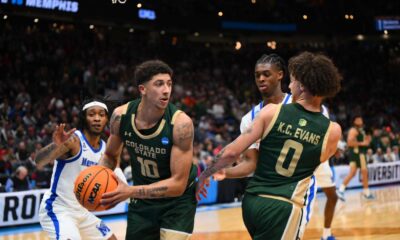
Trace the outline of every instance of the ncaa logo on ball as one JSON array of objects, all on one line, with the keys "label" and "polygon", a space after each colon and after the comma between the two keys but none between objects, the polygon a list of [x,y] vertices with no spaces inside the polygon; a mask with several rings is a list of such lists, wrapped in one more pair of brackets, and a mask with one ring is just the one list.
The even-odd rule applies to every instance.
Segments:
[{"label": "ncaa logo on ball", "polygon": [[161,143],[164,145],[168,145],[169,143],[169,139],[167,137],[163,137],[161,140]]}]

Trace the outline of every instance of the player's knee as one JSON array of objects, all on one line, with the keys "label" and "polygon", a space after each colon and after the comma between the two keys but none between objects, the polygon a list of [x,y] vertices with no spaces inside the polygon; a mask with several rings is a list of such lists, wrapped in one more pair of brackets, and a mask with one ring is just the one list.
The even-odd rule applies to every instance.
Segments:
[{"label": "player's knee", "polygon": [[338,197],[336,193],[336,190],[332,190],[334,191],[328,191],[326,192],[327,200],[328,204],[336,204],[336,203],[338,199]]},{"label": "player's knee", "polygon": [[338,202],[338,197],[336,193],[332,194],[331,195],[328,199],[328,202],[329,200],[332,204],[336,204],[337,200]]}]

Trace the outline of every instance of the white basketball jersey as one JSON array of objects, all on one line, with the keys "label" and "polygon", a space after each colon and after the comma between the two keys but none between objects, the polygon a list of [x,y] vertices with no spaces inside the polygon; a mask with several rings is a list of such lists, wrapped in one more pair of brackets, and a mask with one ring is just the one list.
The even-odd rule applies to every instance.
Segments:
[{"label": "white basketball jersey", "polygon": [[105,150],[106,145],[103,140],[100,141],[100,145],[98,149],[94,149],[81,131],[78,130],[73,133],[79,137],[81,147],[79,152],[77,155],[65,160],[56,160],[54,165],[50,189],[45,194],[42,201],[44,201],[46,209],[51,209],[53,205],[62,206],[67,208],[80,209],[84,209],[77,200],[73,191],[74,189],[74,183],[76,178],[80,172],[89,166],[97,165]]},{"label": "white basketball jersey", "polygon": [[[250,127],[253,121],[258,114],[264,106],[264,102],[262,100],[258,105],[254,106],[247,114],[242,117],[240,125],[240,132],[243,133],[246,129]],[[282,101],[281,104],[288,104],[292,103],[292,95],[286,92],[285,96]],[[323,104],[322,106],[322,111],[323,115],[327,117],[329,120],[329,114],[327,109]],[[257,143],[252,144],[249,148],[250,149],[258,149],[259,145],[258,141]]]},{"label": "white basketball jersey", "polygon": [[[264,106],[264,102],[262,100],[258,105],[254,106],[247,114],[242,117],[240,125],[240,132],[243,133],[246,129],[250,127],[253,121],[258,114]],[[286,93],[281,103],[284,104],[292,103],[292,95],[287,93]],[[255,142],[257,143],[252,144],[249,148],[250,149],[258,149],[259,147],[259,141]]]}]

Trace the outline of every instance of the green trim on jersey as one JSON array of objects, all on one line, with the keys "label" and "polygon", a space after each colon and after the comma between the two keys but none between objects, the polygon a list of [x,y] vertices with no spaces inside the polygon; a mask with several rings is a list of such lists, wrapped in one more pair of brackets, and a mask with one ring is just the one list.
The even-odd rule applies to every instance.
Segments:
[{"label": "green trim on jersey", "polygon": [[[137,99],[128,103],[128,107],[126,113],[121,116],[121,121],[119,133],[122,140],[129,153],[132,170],[132,178],[135,185],[148,185],[171,177],[170,160],[173,143],[173,128],[176,117],[181,111],[176,108],[173,104],[169,103],[161,120],[158,126],[154,132],[148,135],[140,133],[135,124],[135,118],[139,104],[142,99]],[[187,187],[193,183],[197,174],[196,166],[192,165],[187,185]],[[154,201],[154,199],[148,201]]]},{"label": "green trim on jersey", "polygon": [[304,205],[309,184],[312,175],[321,162],[321,156],[326,147],[327,135],[331,122],[320,112],[313,112],[306,110],[302,105],[295,103],[280,106],[267,129],[266,133],[260,143],[258,163],[253,177],[249,182],[246,192],[257,195],[271,195],[283,197],[297,204]]}]

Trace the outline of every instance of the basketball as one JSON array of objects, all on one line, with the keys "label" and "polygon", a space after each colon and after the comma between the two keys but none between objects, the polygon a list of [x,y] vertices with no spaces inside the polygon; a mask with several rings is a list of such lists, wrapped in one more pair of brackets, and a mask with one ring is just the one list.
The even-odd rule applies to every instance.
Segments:
[{"label": "basketball", "polygon": [[103,166],[91,166],[82,171],[78,176],[75,181],[74,188],[74,193],[77,199],[81,205],[90,211],[100,211],[108,209],[107,206],[100,205],[100,201],[103,193],[114,191],[117,187],[118,183],[116,179],[112,176],[112,170]]}]

